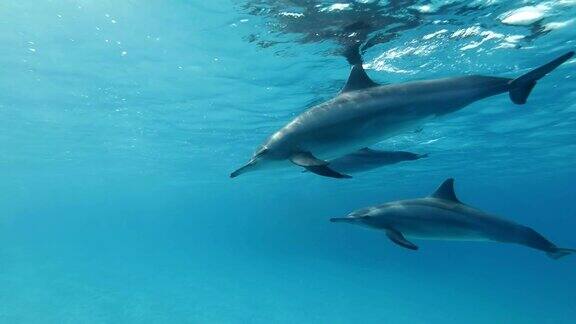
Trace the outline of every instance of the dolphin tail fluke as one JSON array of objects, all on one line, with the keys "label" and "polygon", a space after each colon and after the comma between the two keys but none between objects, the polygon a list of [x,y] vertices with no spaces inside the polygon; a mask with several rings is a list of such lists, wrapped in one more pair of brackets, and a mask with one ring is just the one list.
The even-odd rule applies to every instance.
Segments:
[{"label": "dolphin tail fluke", "polygon": [[549,252],[547,252],[547,255],[551,258],[555,259],[559,259],[570,254],[575,253],[576,253],[576,249],[561,248],[557,248],[553,251]]},{"label": "dolphin tail fluke", "polygon": [[527,99],[535,85],[537,81],[555,69],[569,59],[574,55],[574,51],[571,51],[557,58],[552,61],[537,68],[515,79],[510,82],[509,96],[514,103],[521,105],[526,103]]}]

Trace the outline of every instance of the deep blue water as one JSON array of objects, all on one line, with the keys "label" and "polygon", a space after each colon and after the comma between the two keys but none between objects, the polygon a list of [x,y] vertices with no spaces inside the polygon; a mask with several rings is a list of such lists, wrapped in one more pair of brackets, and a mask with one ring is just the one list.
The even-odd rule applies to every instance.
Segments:
[{"label": "deep blue water", "polygon": [[[570,323],[576,322],[576,255],[555,262],[539,252],[518,246],[492,243],[420,241],[417,253],[394,246],[381,232],[332,224],[327,219],[364,207],[398,199],[426,196],[446,177],[456,177],[456,189],[462,201],[535,228],[560,246],[576,247],[576,62],[574,58],[540,81],[525,106],[514,106],[506,95],[489,98],[425,126],[422,132],[399,135],[374,147],[431,154],[427,159],[385,167],[342,181],[302,173],[296,168],[249,174],[232,180],[228,177],[267,136],[310,105],[338,93],[350,69],[341,52],[350,38],[373,39],[363,54],[369,76],[380,82],[389,83],[473,73],[514,77],[576,47],[576,1],[371,1],[345,2],[221,1],[4,0],[0,5],[0,323]],[[364,34],[340,31],[356,21],[367,22]]]}]

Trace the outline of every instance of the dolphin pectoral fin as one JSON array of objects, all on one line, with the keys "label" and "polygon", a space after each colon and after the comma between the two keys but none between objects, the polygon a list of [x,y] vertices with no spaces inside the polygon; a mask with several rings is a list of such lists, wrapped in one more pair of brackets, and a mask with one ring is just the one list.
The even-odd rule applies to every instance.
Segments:
[{"label": "dolphin pectoral fin", "polygon": [[408,249],[414,250],[418,250],[418,246],[409,241],[404,237],[402,233],[396,230],[392,229],[386,229],[386,234],[390,240],[398,245]]},{"label": "dolphin pectoral fin", "polygon": [[321,160],[315,157],[309,152],[300,152],[293,154],[290,158],[290,160],[295,164],[306,168],[312,166],[324,166],[328,165],[328,161]]},{"label": "dolphin pectoral fin", "polygon": [[317,174],[323,176],[335,178],[352,178],[348,175],[342,174],[333,170],[328,167],[328,162],[319,159],[315,157],[309,152],[301,152],[291,155],[290,160],[295,164],[301,166],[305,168],[309,171]]},{"label": "dolphin pectoral fin", "polygon": [[346,178],[352,178],[351,176],[344,174],[342,174],[329,168],[328,166],[310,166],[305,168],[307,169],[307,170],[314,173],[322,176],[341,179]]}]

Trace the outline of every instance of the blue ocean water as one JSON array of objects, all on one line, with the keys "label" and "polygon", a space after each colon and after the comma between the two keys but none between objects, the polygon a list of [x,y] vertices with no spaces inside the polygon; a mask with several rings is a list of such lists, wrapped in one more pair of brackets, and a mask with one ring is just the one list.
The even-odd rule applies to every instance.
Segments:
[{"label": "blue ocean water", "polygon": [[303,174],[297,168],[266,171],[230,179],[229,173],[245,162],[267,136],[308,107],[339,92],[350,70],[341,52],[353,39],[366,43],[363,55],[368,74],[382,84],[466,74],[516,76],[576,47],[576,2],[569,0],[547,1],[257,1],[63,0],[27,1],[3,0],[0,11],[0,323],[555,323],[576,323],[576,255],[555,262],[539,252],[515,245],[471,242],[420,241],[417,253],[399,248],[377,231],[329,223],[330,218],[385,201],[426,196],[446,177],[454,177],[461,201],[533,227],[561,246],[576,247],[576,81],[576,62],[574,58],[540,81],[525,106],[514,106],[506,95],[489,98],[426,125],[421,132],[399,135],[374,147],[431,154],[427,159],[384,167],[344,181]]}]

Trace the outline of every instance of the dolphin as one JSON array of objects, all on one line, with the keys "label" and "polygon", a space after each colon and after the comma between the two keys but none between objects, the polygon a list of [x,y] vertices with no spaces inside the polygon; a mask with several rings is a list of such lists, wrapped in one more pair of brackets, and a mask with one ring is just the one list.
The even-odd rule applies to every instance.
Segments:
[{"label": "dolphin", "polygon": [[[406,161],[412,161],[428,157],[428,154],[419,154],[402,151],[388,151],[376,150],[368,148],[364,148],[353,153],[334,159],[328,161],[331,169],[343,174],[353,174],[372,170],[383,166],[390,165]],[[304,170],[305,173],[308,170]]]},{"label": "dolphin", "polygon": [[330,222],[338,222],[356,224],[384,231],[390,240],[398,245],[416,251],[418,247],[408,239],[476,241],[488,241],[519,244],[545,252],[550,258],[557,259],[572,253],[576,253],[575,249],[560,248],[531,228],[506,219],[491,215],[465,204],[458,200],[454,190],[454,180],[451,178],[444,181],[432,195],[424,198],[396,201],[357,210],[351,213],[346,217],[331,218]]},{"label": "dolphin", "polygon": [[360,63],[353,65],[350,75],[344,87],[336,97],[313,107],[299,115],[271,136],[257,149],[248,163],[230,174],[232,178],[247,172],[269,168],[286,166],[294,164],[322,176],[337,178],[350,178],[350,176],[331,169],[328,161],[359,150],[406,131],[417,129],[430,120],[456,111],[478,100],[503,93],[508,92],[513,104],[524,104],[537,81],[569,59],[575,54],[571,51],[515,79],[507,78],[475,75],[409,82],[389,85],[380,85],[370,79]]}]

